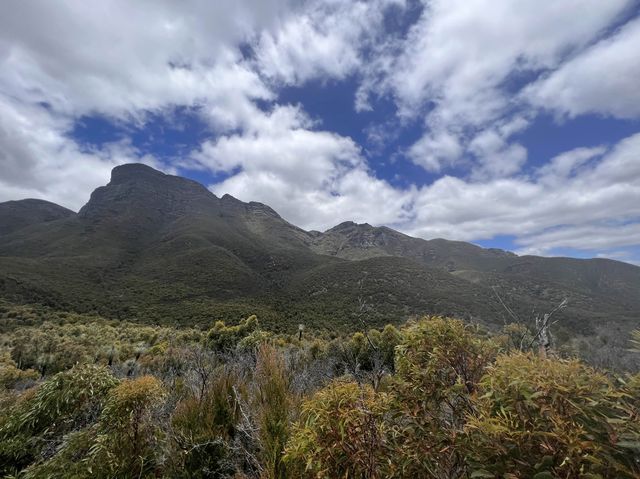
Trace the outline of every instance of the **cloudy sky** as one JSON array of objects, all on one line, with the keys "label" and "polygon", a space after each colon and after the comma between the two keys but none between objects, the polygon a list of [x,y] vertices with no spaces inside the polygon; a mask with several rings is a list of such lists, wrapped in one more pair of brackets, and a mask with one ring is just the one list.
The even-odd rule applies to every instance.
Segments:
[{"label": "cloudy sky", "polygon": [[536,0],[333,0],[101,1],[4,0],[0,5],[0,201],[30,197],[42,198],[78,210],[93,189],[107,182],[113,165],[136,161],[201,181],[215,193],[268,203],[290,222],[308,229],[323,230],[345,220],[386,225],[423,238],[443,237],[533,254],[608,257],[640,263],[640,2],[636,0],[563,0],[555,3]]}]

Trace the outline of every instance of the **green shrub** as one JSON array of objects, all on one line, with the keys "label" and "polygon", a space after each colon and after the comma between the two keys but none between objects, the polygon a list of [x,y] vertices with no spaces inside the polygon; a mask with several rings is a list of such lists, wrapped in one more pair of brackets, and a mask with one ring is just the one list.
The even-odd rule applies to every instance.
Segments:
[{"label": "green shrub", "polygon": [[618,430],[635,418],[621,410],[624,399],[615,389],[608,378],[576,360],[544,359],[531,354],[515,353],[499,357],[480,382],[479,394],[474,400],[474,412],[465,426],[470,438],[468,454],[476,470],[488,473],[488,477],[501,477],[510,473],[514,478],[543,477],[544,472],[550,477],[606,477],[611,478],[636,477],[640,471],[632,453],[617,445]]},{"label": "green shrub", "polygon": [[388,413],[390,405],[388,396],[384,393],[376,393],[370,386],[336,380],[304,402],[300,418],[294,425],[291,438],[287,445],[285,459],[292,471],[293,477],[326,478],[365,478],[374,479],[392,476],[391,458],[385,441],[386,433],[384,417]]}]

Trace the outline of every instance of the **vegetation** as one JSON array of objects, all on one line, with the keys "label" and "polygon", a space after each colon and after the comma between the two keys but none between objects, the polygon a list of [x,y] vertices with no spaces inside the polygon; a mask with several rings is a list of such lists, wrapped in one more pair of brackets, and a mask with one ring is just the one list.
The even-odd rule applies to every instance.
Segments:
[{"label": "vegetation", "polygon": [[[288,223],[269,207],[255,202],[245,203],[225,194],[221,199],[196,182],[156,171],[139,163],[115,167],[109,184],[96,190],[78,214],[46,202],[30,200],[0,203],[0,301],[20,305],[34,305],[51,310],[160,326],[207,329],[217,320],[232,326],[255,313],[264,329],[286,335],[301,322],[311,329],[341,335],[363,329],[356,307],[360,299],[366,303],[367,328],[381,328],[388,323],[399,325],[418,314],[446,315],[480,323],[495,330],[507,322],[520,322],[533,329],[536,314],[549,311],[566,298],[570,300],[561,315],[562,322],[554,339],[602,367],[619,367],[629,364],[626,342],[640,310],[640,267],[604,259],[585,260],[523,256],[455,241],[414,239],[391,229],[347,222],[324,232],[307,232]],[[60,348],[44,343],[30,360],[33,368],[48,375],[48,356]],[[63,369],[79,360],[73,353]],[[15,311],[0,309],[0,317]]]},{"label": "vegetation", "polygon": [[[407,478],[631,478],[640,476],[640,373],[622,375],[589,366],[562,349],[542,358],[535,344],[535,332],[514,323],[494,333],[458,320],[436,317],[413,320],[398,329],[390,325],[343,336],[293,328],[289,335],[264,332],[256,315],[230,325],[217,321],[208,330],[147,326],[76,314],[6,305],[17,314],[3,320],[0,350],[0,475],[17,478],[84,477],[113,478],[169,477],[174,478]],[[639,332],[631,336],[631,348],[638,348]]]}]

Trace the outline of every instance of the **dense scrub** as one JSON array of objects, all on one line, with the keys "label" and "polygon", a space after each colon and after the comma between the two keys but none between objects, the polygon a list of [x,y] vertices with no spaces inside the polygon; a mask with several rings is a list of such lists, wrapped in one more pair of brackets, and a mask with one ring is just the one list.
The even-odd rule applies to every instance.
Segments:
[{"label": "dense scrub", "polygon": [[640,476],[640,374],[617,376],[604,370],[596,370],[565,352],[542,358],[536,353],[535,336],[525,326],[513,324],[496,334],[456,320],[429,316],[398,328],[391,326],[340,336],[295,329],[290,335],[265,332],[254,315],[231,325],[219,321],[204,330],[139,325],[65,313],[49,315],[43,323],[33,311],[21,311],[3,321],[3,339],[0,348],[0,476],[27,478],[73,477],[122,478],[160,477],[177,478],[388,478],[631,478]]}]

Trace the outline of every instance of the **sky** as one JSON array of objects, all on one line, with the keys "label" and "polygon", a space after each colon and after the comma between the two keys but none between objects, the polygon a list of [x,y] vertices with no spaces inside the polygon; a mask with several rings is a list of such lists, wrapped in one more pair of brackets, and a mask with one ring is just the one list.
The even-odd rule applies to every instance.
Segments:
[{"label": "sky", "polygon": [[605,257],[640,264],[640,0],[564,0],[560,2],[497,0],[216,0],[123,0],[87,1],[7,0],[0,3],[0,201],[40,197],[78,211],[95,188],[107,183],[114,165],[139,161],[166,172],[196,179],[218,196],[228,193],[242,200],[265,202],[296,226],[322,231],[346,220],[389,226],[416,237],[463,240],[524,254]]}]

